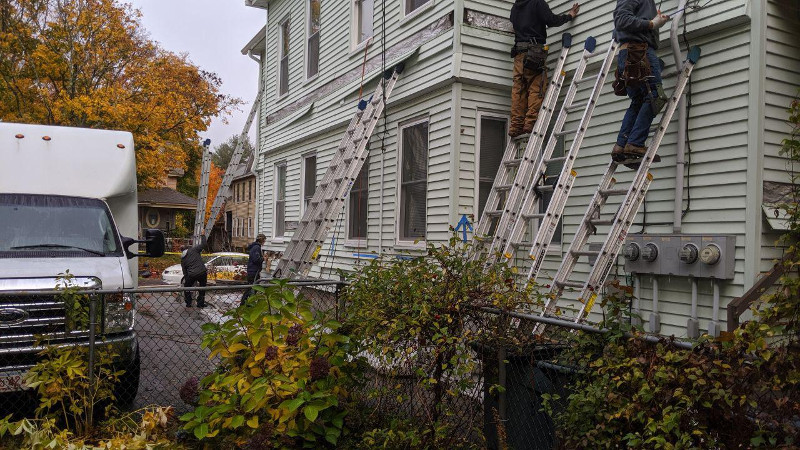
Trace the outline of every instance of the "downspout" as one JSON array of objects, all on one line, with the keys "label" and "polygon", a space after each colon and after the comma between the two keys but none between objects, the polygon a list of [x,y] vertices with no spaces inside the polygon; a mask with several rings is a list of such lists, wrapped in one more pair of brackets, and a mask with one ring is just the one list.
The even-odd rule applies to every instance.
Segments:
[{"label": "downspout", "polygon": [[[683,196],[684,184],[686,140],[688,124],[688,119],[685,95],[682,95],[677,106],[678,112],[678,129],[676,163],[674,207],[673,233],[679,234],[682,230]],[[680,0],[678,10],[672,20],[670,31],[670,41],[677,74],[681,72],[683,59],[678,38],[678,29],[680,25],[680,21],[683,19],[688,0]]]}]

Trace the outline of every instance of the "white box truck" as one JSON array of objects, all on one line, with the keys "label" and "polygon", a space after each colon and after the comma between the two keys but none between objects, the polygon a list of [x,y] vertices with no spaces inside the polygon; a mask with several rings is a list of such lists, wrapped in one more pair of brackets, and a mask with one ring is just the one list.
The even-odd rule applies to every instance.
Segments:
[{"label": "white box truck", "polygon": [[[60,295],[52,295],[62,273],[73,275],[72,284],[85,289],[117,290],[137,287],[138,219],[136,169],[133,136],[128,132],[7,123],[0,123],[0,291],[27,292],[35,295],[0,296],[0,392],[19,390],[19,381],[25,372],[36,363],[41,342],[58,345],[88,346],[89,338],[88,326],[79,329],[67,319],[67,311]],[[102,317],[99,340],[113,344],[119,356],[118,365],[125,370],[117,393],[122,404],[133,402],[139,383],[139,351],[134,327],[135,297],[128,294],[102,295],[102,304],[97,307]],[[161,256],[164,251],[164,235],[156,230],[146,230],[147,252],[141,256]]]}]

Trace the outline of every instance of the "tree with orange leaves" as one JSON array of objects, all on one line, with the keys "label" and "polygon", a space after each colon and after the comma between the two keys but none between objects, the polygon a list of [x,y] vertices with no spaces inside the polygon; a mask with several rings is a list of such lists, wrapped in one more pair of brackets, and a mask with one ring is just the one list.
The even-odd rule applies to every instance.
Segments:
[{"label": "tree with orange leaves", "polygon": [[199,134],[207,129],[213,117],[230,112],[240,101],[220,94],[221,80],[214,74],[203,71],[191,63],[186,56],[165,51],[147,37],[140,22],[140,12],[115,0],[0,0],[0,120],[6,121],[127,130],[133,133],[136,143],[139,188],[155,187],[161,184],[165,170],[185,167],[188,160],[200,157]]},{"label": "tree with orange leaves", "polygon": [[225,173],[225,169],[218,167],[212,162],[210,167],[209,180],[208,197],[206,203],[206,213],[205,215],[207,221],[210,216],[211,208],[221,185]]}]

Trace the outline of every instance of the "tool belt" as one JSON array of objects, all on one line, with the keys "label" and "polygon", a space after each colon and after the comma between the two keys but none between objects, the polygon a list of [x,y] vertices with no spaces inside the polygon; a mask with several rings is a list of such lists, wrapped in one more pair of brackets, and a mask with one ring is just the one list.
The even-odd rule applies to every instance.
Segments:
[{"label": "tool belt", "polygon": [[625,64],[622,70],[618,67],[615,73],[615,80],[612,84],[615,95],[620,96],[626,96],[627,92],[626,88],[630,87],[634,88],[647,81],[648,78],[652,76],[652,69],[650,64],[646,55],[648,47],[648,43],[631,42],[622,44],[621,49],[627,49],[627,55]]},{"label": "tool belt", "polygon": [[512,49],[511,55],[514,59],[520,52],[525,54],[523,65],[525,68],[538,73],[546,70],[546,62],[548,51],[548,46],[536,43],[537,42],[517,42]]}]

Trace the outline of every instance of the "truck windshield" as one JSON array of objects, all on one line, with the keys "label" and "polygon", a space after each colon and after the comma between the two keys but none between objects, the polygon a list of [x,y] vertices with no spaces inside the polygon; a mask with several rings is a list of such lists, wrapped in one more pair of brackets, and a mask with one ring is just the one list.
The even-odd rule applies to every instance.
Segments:
[{"label": "truck windshield", "polygon": [[117,232],[106,205],[102,200],[51,195],[7,194],[0,194],[0,253],[7,257],[9,252],[15,255],[27,252],[43,255],[42,251],[51,256],[89,256],[122,256],[122,251]]}]

